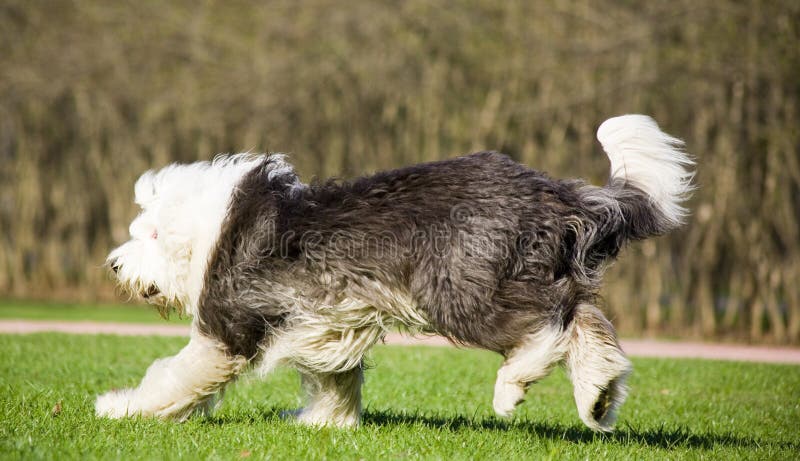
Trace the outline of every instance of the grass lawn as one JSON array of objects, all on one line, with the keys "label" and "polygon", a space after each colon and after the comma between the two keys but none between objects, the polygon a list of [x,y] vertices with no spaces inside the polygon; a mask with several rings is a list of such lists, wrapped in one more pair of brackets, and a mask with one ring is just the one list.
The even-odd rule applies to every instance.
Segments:
[{"label": "grass lawn", "polygon": [[72,303],[44,302],[7,300],[0,300],[0,319],[56,320],[73,321],[125,322],[134,323],[151,323],[190,324],[189,318],[179,318],[177,314],[172,313],[167,321],[162,319],[156,309],[152,306],[127,304],[113,305],[92,305]]},{"label": "grass lawn", "polygon": [[177,338],[93,336],[37,334],[20,336],[0,335],[0,459],[94,459],[242,459],[569,459],[664,459],[705,458],[796,459],[800,449],[800,367],[691,360],[635,359],[631,396],[623,410],[617,432],[609,436],[594,434],[584,428],[577,417],[567,379],[562,371],[533,386],[515,418],[507,422],[494,417],[491,408],[493,380],[500,358],[492,353],[446,348],[376,346],[370,360],[374,368],[367,371],[364,390],[365,422],[358,430],[315,429],[294,425],[279,418],[280,411],[300,406],[299,379],[291,370],[280,370],[263,382],[248,375],[229,388],[221,408],[212,417],[196,418],[182,425],[148,419],[107,420],[93,417],[94,396],[111,388],[135,385],[154,358],[175,353],[187,340]]}]

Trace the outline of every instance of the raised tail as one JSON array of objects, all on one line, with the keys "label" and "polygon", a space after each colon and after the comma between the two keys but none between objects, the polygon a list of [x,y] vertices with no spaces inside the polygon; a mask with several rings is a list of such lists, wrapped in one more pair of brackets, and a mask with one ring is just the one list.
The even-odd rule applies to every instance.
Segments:
[{"label": "raised tail", "polygon": [[597,136],[611,161],[611,172],[608,185],[604,187],[586,186],[581,189],[581,199],[588,214],[583,231],[586,239],[574,238],[578,244],[572,253],[580,273],[603,267],[605,262],[616,257],[627,242],[664,234],[680,226],[689,212],[682,204],[689,198],[693,189],[692,181],[694,174],[691,168],[694,163],[682,148],[684,142],[661,131],[653,119],[643,115],[626,115],[606,120],[598,129]]},{"label": "raised tail", "polygon": [[[652,118],[644,115],[624,115],[606,120],[598,129],[597,136],[611,162],[609,187],[617,193],[617,199],[625,206],[622,211],[628,225],[633,226],[631,238],[641,238],[665,233],[681,225],[689,212],[681,205],[688,199],[694,188],[692,184],[694,173],[690,168],[695,164],[683,150],[683,141],[663,132]],[[642,221],[641,213],[650,214],[650,219]],[[647,209],[636,210],[641,207],[650,208],[651,213]],[[647,198],[647,203],[641,203],[643,198]]]}]

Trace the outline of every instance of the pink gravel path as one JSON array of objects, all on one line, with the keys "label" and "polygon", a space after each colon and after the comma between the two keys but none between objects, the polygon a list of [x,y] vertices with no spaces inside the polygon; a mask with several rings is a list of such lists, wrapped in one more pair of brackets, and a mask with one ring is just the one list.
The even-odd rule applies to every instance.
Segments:
[{"label": "pink gravel path", "polygon": [[[800,364],[800,349],[796,348],[703,343],[699,342],[678,342],[651,340],[622,340],[622,347],[630,356],[649,357],[696,358],[774,363]],[[190,327],[183,325],[172,325],[96,322],[39,321],[21,320],[0,320],[0,333],[24,334],[40,332],[55,332],[79,334],[107,334],[141,336],[146,335],[169,336],[188,336]],[[385,344],[409,345],[450,346],[449,341],[437,336],[423,336],[413,337],[391,332],[385,339]]]}]

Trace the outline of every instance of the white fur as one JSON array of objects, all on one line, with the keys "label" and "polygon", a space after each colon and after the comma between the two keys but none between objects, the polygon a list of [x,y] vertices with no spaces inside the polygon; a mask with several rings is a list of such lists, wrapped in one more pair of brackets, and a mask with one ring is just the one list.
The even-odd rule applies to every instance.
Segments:
[{"label": "white fur", "polygon": [[[612,431],[618,410],[627,396],[626,380],[632,369],[631,364],[619,347],[611,327],[598,308],[588,305],[578,305],[575,312],[575,318],[565,329],[556,325],[546,326],[526,338],[521,345],[511,352],[498,371],[494,391],[493,408],[499,416],[508,417],[523,399],[529,385],[547,376],[556,365],[563,363],[573,383],[574,397],[580,418],[589,428],[599,431]],[[607,410],[597,421],[592,413],[597,400],[608,401]],[[601,394],[606,394],[609,399],[601,399]]]},{"label": "white fur", "polygon": [[258,369],[261,374],[266,374],[279,365],[286,365],[316,373],[338,373],[358,367],[362,356],[389,331],[398,327],[414,330],[424,327],[428,323],[416,306],[411,296],[398,290],[391,290],[374,281],[364,280],[372,296],[371,300],[344,297],[311,306],[302,305],[309,300],[297,299],[297,314],[290,319],[294,327],[278,333],[269,344],[265,345]]},{"label": "white fur", "polygon": [[[576,318],[571,324],[567,332],[569,339],[565,359],[566,370],[573,384],[574,397],[580,418],[591,429],[601,431],[611,431],[616,420],[618,411],[627,396],[627,379],[632,370],[632,365],[620,349],[616,339],[607,335],[611,330],[607,328],[594,328],[586,326],[608,322],[598,308],[588,305],[577,305],[576,310]],[[609,406],[603,417],[596,421],[592,414],[593,408],[602,393],[608,395]]]},{"label": "white fur", "polygon": [[685,168],[695,164],[682,149],[682,141],[663,132],[652,118],[644,115],[625,115],[608,119],[598,127],[597,137],[611,161],[611,177],[623,179],[648,194],[664,215],[674,225],[679,225],[688,213],[681,205],[689,196],[694,187],[690,184],[694,174]]},{"label": "white fur", "polygon": [[493,404],[494,410],[499,416],[508,417],[522,400],[529,385],[547,376],[555,365],[561,361],[566,353],[568,337],[561,328],[554,326],[547,326],[528,336],[522,344],[510,354],[498,371],[495,386]]},{"label": "white fur", "polygon": [[307,425],[320,426],[332,425],[339,427],[352,427],[359,424],[361,411],[361,387],[363,379],[363,372],[361,366],[345,372],[332,374],[328,373],[317,373],[301,372],[302,385],[307,397],[307,406],[295,414],[297,421]]},{"label": "white fur", "polygon": [[183,421],[196,411],[204,411],[210,407],[215,395],[235,376],[245,367],[247,361],[242,357],[230,358],[219,344],[193,331],[189,344],[175,356],[159,359],[150,366],[138,387],[111,391],[98,397],[95,404],[96,415],[111,418],[120,418],[128,416],[152,416]]},{"label": "white fur", "polygon": [[[170,306],[195,317],[204,277],[211,251],[216,242],[235,187],[245,174],[263,160],[262,156],[241,154],[232,156],[221,156],[210,162],[202,162],[186,165],[170,165],[156,172],[148,171],[141,176],[135,186],[135,201],[142,209],[130,226],[131,240],[112,251],[107,261],[117,269],[117,278],[123,286],[136,295],[145,295],[151,287],[157,287],[158,293],[147,300],[161,306]],[[243,357],[229,357],[221,345],[199,334],[194,324],[191,339],[188,345],[175,356],[157,360],[148,369],[140,385],[135,388],[111,391],[98,397],[95,406],[97,415],[114,418],[137,415],[183,420],[195,412],[208,409],[217,393],[244,368],[246,361]],[[287,165],[280,156],[276,156],[279,171],[286,173]]]},{"label": "white fur", "polygon": [[370,302],[345,296],[310,306],[303,305],[309,300],[297,299],[297,313],[289,320],[295,326],[277,333],[268,344],[262,344],[262,353],[257,368],[259,374],[265,375],[279,365],[287,365],[299,369],[307,396],[307,406],[294,414],[298,422],[314,426],[331,425],[341,427],[356,426],[360,420],[360,390],[362,378],[362,359],[366,352],[390,330],[399,327],[415,330],[428,324],[409,295],[398,290],[391,290],[374,281],[364,280],[373,296]]},{"label": "white fur", "polygon": [[119,269],[117,277],[121,284],[137,295],[144,294],[154,285],[160,292],[147,301],[163,306],[170,306],[195,317],[204,275],[211,249],[216,242],[235,186],[263,157],[249,154],[240,154],[232,156],[221,156],[210,162],[200,162],[187,165],[170,165],[156,172],[148,171],[139,178],[135,185],[135,201],[142,209],[129,228],[131,240],[112,251],[108,257],[109,264],[115,264]]}]

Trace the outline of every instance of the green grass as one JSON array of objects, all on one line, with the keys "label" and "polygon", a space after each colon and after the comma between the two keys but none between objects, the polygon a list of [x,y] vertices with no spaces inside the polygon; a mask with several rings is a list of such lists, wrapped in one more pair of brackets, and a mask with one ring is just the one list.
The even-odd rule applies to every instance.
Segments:
[{"label": "green grass", "polygon": [[[145,323],[161,323],[165,322],[154,307],[145,305],[93,305],[69,303],[3,300],[0,303],[0,319],[58,320],[65,321],[89,321],[112,322]],[[166,322],[177,324],[189,324],[189,318],[181,318],[173,313]]]},{"label": "green grass", "polygon": [[[582,426],[576,415],[568,381],[560,370],[532,388],[514,420],[504,421],[493,416],[491,406],[493,379],[500,357],[485,352],[439,348],[376,346],[370,360],[374,368],[367,371],[364,390],[365,422],[358,430],[315,429],[295,425],[280,419],[279,412],[300,406],[299,380],[291,370],[280,370],[263,381],[248,375],[230,387],[220,408],[213,417],[196,418],[182,424],[145,419],[109,420],[94,418],[92,407],[94,396],[109,389],[135,385],[152,359],[177,352],[186,339],[39,334],[18,336],[0,335],[0,459],[95,459],[237,459],[408,459],[665,459],[703,458],[796,459],[800,446],[800,367],[691,360],[636,359],[630,399],[623,410],[617,432],[609,436],[593,434]],[[60,402],[61,410],[54,415],[53,409]]]}]

